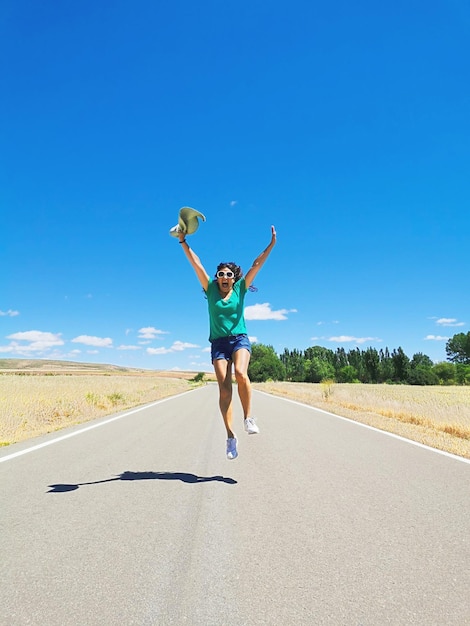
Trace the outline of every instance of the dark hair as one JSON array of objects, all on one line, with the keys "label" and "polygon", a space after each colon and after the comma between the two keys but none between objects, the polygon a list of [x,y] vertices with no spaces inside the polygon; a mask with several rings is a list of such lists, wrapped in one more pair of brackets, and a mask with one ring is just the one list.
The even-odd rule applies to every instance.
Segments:
[{"label": "dark hair", "polygon": [[[234,274],[234,282],[236,282],[243,277],[243,272],[242,267],[233,262],[222,262],[218,264],[215,276],[217,279],[217,272],[225,267],[229,268]],[[251,291],[257,291],[257,288],[252,284],[248,289]]]}]

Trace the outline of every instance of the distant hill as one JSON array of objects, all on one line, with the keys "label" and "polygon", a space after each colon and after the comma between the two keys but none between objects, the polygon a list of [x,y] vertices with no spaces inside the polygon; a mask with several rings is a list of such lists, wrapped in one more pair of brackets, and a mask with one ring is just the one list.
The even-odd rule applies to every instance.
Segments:
[{"label": "distant hill", "polygon": [[[192,379],[197,372],[174,370],[175,371],[148,370],[137,368],[129,368],[110,364],[86,363],[58,360],[26,359],[0,359],[0,374],[5,373],[40,375],[55,374],[61,374],[68,375],[75,374],[79,375],[90,374],[134,374],[150,376],[158,376],[176,378]],[[209,372],[207,376],[207,380],[216,380]]]},{"label": "distant hill", "polygon": [[107,364],[85,363],[57,360],[27,359],[0,359],[0,371],[37,371],[42,372],[46,371],[67,372],[82,372],[86,371],[93,372],[114,372],[118,373],[142,371],[144,370],[129,368]]}]

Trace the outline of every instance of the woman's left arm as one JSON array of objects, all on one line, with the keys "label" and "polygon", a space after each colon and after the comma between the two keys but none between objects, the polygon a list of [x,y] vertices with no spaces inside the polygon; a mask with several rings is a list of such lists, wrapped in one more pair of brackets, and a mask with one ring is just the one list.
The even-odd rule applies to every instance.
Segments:
[{"label": "woman's left arm", "polygon": [[274,226],[271,226],[271,240],[269,244],[263,252],[257,257],[253,263],[251,268],[247,273],[245,278],[246,286],[248,289],[253,282],[256,275],[263,265],[267,259],[270,253],[276,242],[276,231]]}]

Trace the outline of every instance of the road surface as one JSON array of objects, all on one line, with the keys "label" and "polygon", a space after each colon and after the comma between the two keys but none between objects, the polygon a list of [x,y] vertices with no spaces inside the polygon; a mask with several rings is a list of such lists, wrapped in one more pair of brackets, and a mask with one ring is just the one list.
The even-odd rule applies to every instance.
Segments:
[{"label": "road surface", "polygon": [[240,444],[238,460],[225,459],[225,434],[218,410],[216,385],[211,385],[141,408],[9,447],[0,450],[0,625],[5,626],[168,626],[342,625],[371,626],[411,624],[448,626],[470,624],[470,464],[299,404],[255,392],[252,405],[262,434],[249,436],[243,433],[239,401],[235,395],[235,417]]}]

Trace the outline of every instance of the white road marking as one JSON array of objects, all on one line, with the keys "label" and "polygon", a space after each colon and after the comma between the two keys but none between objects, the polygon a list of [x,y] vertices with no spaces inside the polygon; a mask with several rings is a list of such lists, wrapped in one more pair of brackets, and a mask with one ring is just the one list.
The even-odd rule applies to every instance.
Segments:
[{"label": "white road marking", "polygon": [[[257,393],[263,394],[272,397],[320,412],[335,418],[345,421],[399,440],[407,443],[439,454],[470,465],[470,460],[460,456],[440,450],[412,440],[345,417],[337,415],[319,408],[293,400],[265,392],[256,390]],[[170,396],[161,400],[137,408],[104,421],[96,423],[73,432],[47,441],[42,443],[8,455],[0,457],[0,463],[4,462],[64,440],[105,425],[133,414],[190,392],[190,391],[174,396]]]},{"label": "white road marking", "polygon": [[356,421],[352,419],[334,414],[322,409],[287,398],[286,398],[258,390],[255,392],[273,397],[304,407],[317,411],[336,418],[374,431],[410,444],[442,455],[467,464],[470,464],[470,459],[465,458],[415,441],[393,433]]},{"label": "white road marking", "polygon": [[0,463],[4,462],[59,442],[99,427],[104,426],[110,423],[124,418],[138,412],[149,408],[180,396],[192,391],[188,391],[183,393],[167,397],[149,404],[144,405],[135,409],[126,412],[98,423],[95,423],[75,431],[44,442],[17,452],[1,457],[0,458]]}]

